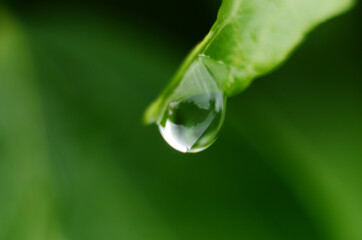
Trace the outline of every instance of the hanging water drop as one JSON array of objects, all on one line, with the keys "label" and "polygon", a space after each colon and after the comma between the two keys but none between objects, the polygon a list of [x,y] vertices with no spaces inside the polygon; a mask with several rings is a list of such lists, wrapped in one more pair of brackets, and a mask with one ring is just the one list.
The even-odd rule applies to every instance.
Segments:
[{"label": "hanging water drop", "polygon": [[158,125],[162,136],[169,145],[180,152],[199,152],[207,148],[216,140],[224,115],[224,98],[223,93],[219,92],[210,93],[194,96],[179,102],[171,102],[167,111],[165,114],[163,122]]},{"label": "hanging water drop", "polygon": [[179,151],[185,153],[194,153],[199,152],[209,147],[216,139],[223,122],[225,113],[226,99],[219,83],[215,80],[215,76],[207,69],[202,58],[204,57],[199,57],[189,68],[176,90],[170,99],[167,107],[162,118],[158,124],[160,132],[164,139],[170,146]]}]

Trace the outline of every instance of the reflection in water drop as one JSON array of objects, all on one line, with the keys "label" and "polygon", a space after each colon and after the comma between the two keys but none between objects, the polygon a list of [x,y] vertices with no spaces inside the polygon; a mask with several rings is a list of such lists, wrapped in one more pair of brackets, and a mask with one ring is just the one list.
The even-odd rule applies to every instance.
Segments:
[{"label": "reflection in water drop", "polygon": [[210,73],[201,60],[197,60],[189,67],[189,71],[185,75],[171,98],[162,118],[159,123],[159,129],[161,134],[165,140],[170,146],[179,151],[184,153],[189,152],[193,153],[202,151],[211,145],[216,139],[223,122],[225,110],[226,99],[218,84],[215,80],[215,76]]},{"label": "reflection in water drop", "polygon": [[179,102],[174,102],[170,103],[169,108],[166,112],[164,118],[159,125],[159,129],[166,142],[175,149],[181,152],[198,152],[203,150],[210,146],[215,141],[220,128],[221,127],[224,114],[224,95],[220,92],[215,93],[209,93],[195,96]]}]

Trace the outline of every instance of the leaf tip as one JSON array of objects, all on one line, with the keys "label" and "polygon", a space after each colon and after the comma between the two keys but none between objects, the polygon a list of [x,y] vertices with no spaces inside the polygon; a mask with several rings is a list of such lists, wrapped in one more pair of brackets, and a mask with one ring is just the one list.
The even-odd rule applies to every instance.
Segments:
[{"label": "leaf tip", "polygon": [[159,115],[160,103],[161,102],[159,98],[158,99],[151,103],[147,108],[144,113],[142,122],[143,122],[144,125],[149,125],[157,122],[158,116]]}]

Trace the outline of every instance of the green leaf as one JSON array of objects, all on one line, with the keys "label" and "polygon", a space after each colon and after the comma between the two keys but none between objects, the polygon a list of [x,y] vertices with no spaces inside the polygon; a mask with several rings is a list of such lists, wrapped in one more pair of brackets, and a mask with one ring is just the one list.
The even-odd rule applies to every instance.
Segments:
[{"label": "green leaf", "polygon": [[[182,96],[193,96],[192,87],[193,80],[189,80],[188,73],[199,72],[191,69],[196,64],[202,68],[206,68],[227,96],[235,95],[246,89],[254,79],[267,73],[278,67],[282,62],[286,60],[293,50],[303,39],[307,33],[319,24],[349,9],[353,5],[354,0],[253,0],[223,0],[217,19],[211,30],[204,40],[193,49],[169,84],[158,98],[147,110],[144,117],[146,123],[159,122],[169,102],[181,97],[179,93],[183,92]],[[187,87],[180,84],[186,77],[188,82]]]}]

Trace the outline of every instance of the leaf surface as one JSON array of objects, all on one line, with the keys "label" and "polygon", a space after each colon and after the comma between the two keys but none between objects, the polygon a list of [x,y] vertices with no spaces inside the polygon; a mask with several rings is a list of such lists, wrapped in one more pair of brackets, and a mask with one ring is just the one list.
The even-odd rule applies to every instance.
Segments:
[{"label": "leaf surface", "polygon": [[171,81],[159,97],[151,105],[147,110],[144,117],[146,123],[159,122],[168,104],[178,98],[180,92],[184,92],[184,96],[190,97],[194,94],[193,87],[183,87],[180,83],[186,79],[194,62],[202,62],[202,67],[206,67],[227,96],[233,96],[245,90],[255,78],[259,77],[273,70],[286,60],[293,50],[313,28],[325,21],[349,9],[353,5],[353,0],[234,0],[224,0],[220,8],[216,22],[204,40],[193,49]]}]

